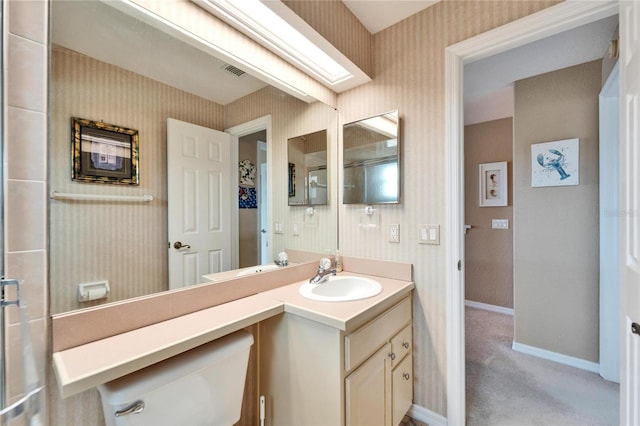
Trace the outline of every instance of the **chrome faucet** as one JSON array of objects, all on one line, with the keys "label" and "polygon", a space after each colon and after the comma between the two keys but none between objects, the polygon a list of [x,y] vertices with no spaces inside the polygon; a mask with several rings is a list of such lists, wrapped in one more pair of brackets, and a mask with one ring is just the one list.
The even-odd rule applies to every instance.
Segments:
[{"label": "chrome faucet", "polygon": [[331,269],[332,263],[331,259],[327,258],[321,258],[320,260],[318,269],[316,275],[309,280],[309,283],[315,284],[319,284],[323,282],[328,279],[329,275],[336,275],[336,268]]}]

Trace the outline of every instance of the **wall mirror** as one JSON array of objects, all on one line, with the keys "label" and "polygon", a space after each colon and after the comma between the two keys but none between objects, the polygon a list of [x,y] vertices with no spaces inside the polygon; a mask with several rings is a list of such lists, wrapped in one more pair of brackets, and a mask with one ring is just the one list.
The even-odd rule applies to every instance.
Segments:
[{"label": "wall mirror", "polygon": [[[263,234],[268,237],[268,260],[272,261],[279,251],[290,249],[318,252],[337,248],[337,202],[317,210],[318,226],[304,226],[304,217],[288,208],[288,194],[282,190],[288,182],[287,139],[326,128],[327,164],[337,163],[338,118],[335,109],[320,102],[307,102],[291,96],[212,56],[161,31],[162,24],[146,25],[127,12],[127,2],[69,1],[51,1],[51,60],[49,82],[49,190],[64,193],[124,196],[122,201],[66,201],[51,199],[49,203],[49,226],[50,312],[55,314],[169,290],[168,251],[177,249],[168,246],[169,212],[167,158],[167,119],[172,118],[223,132],[268,116],[268,129],[258,129],[232,137],[233,163],[250,160],[258,168],[254,185],[240,185],[235,164],[232,174],[235,178],[229,200],[229,211],[236,221],[233,244],[239,254],[260,253]],[[71,181],[71,117],[79,117],[139,130],[139,184],[134,186]],[[110,282],[108,298],[87,302],[78,302],[78,284],[106,281]],[[255,188],[258,202],[245,208],[239,204],[243,194]],[[231,269],[263,262],[257,255],[247,260],[231,262]],[[148,195],[154,197],[151,202],[128,202],[125,197]],[[328,187],[329,199],[335,199],[337,188]],[[282,232],[274,233],[276,223],[286,224]],[[300,222],[295,236],[288,225]],[[337,182],[336,176],[329,176],[328,182]],[[337,174],[334,165],[328,173]]]},{"label": "wall mirror", "polygon": [[288,206],[305,205],[328,205],[328,187],[327,134],[327,130],[322,130],[288,139],[287,143],[288,149],[287,153],[288,159]]},{"label": "wall mirror", "polygon": [[344,204],[367,204],[400,203],[400,149],[399,116],[398,110],[343,125],[343,200]]}]

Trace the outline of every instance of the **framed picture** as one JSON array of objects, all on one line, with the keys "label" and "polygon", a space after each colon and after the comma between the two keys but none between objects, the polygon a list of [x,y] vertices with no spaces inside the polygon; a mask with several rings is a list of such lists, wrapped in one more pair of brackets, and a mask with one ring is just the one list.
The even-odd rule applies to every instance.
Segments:
[{"label": "framed picture", "polygon": [[488,207],[507,206],[508,198],[508,187],[507,162],[496,162],[492,163],[479,164],[479,207]]},{"label": "framed picture", "polygon": [[75,117],[71,117],[72,130],[72,180],[84,182],[139,185],[138,163],[139,159],[138,146],[139,142],[138,131],[122,127]]},{"label": "framed picture", "polygon": [[570,139],[536,144],[531,144],[531,166],[532,170],[531,183],[531,187],[567,186],[579,184],[579,138]]}]

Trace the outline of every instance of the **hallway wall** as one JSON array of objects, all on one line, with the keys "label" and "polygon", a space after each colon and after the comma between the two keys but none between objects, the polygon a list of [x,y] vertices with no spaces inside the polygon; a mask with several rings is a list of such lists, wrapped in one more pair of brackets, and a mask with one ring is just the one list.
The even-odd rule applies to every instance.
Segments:
[{"label": "hallway wall", "polygon": [[[464,134],[465,182],[465,223],[473,227],[467,231],[465,238],[465,300],[513,309],[513,132],[513,118],[496,120],[465,126]],[[507,207],[479,207],[479,165],[485,163],[500,162],[507,161],[508,194]],[[492,219],[509,219],[509,229],[492,229]]]},{"label": "hallway wall", "polygon": [[[514,151],[514,276],[515,342],[592,362],[598,362],[599,354],[599,273],[598,194],[599,190],[598,143],[598,97],[601,86],[601,59],[583,64],[515,82]],[[531,187],[532,158],[531,144],[579,137],[579,186]]]}]

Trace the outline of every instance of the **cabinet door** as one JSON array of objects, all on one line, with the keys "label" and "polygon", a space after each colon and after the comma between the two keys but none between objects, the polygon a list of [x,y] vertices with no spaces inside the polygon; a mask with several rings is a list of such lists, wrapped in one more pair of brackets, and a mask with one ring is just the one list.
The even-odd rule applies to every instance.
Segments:
[{"label": "cabinet door", "polygon": [[389,356],[391,345],[386,344],[346,378],[345,382],[346,404],[346,426],[391,425],[391,397],[390,362]]},{"label": "cabinet door", "polygon": [[401,421],[412,405],[413,395],[412,353],[410,353],[393,369],[392,376],[393,421],[392,425],[396,426],[399,425]]}]

